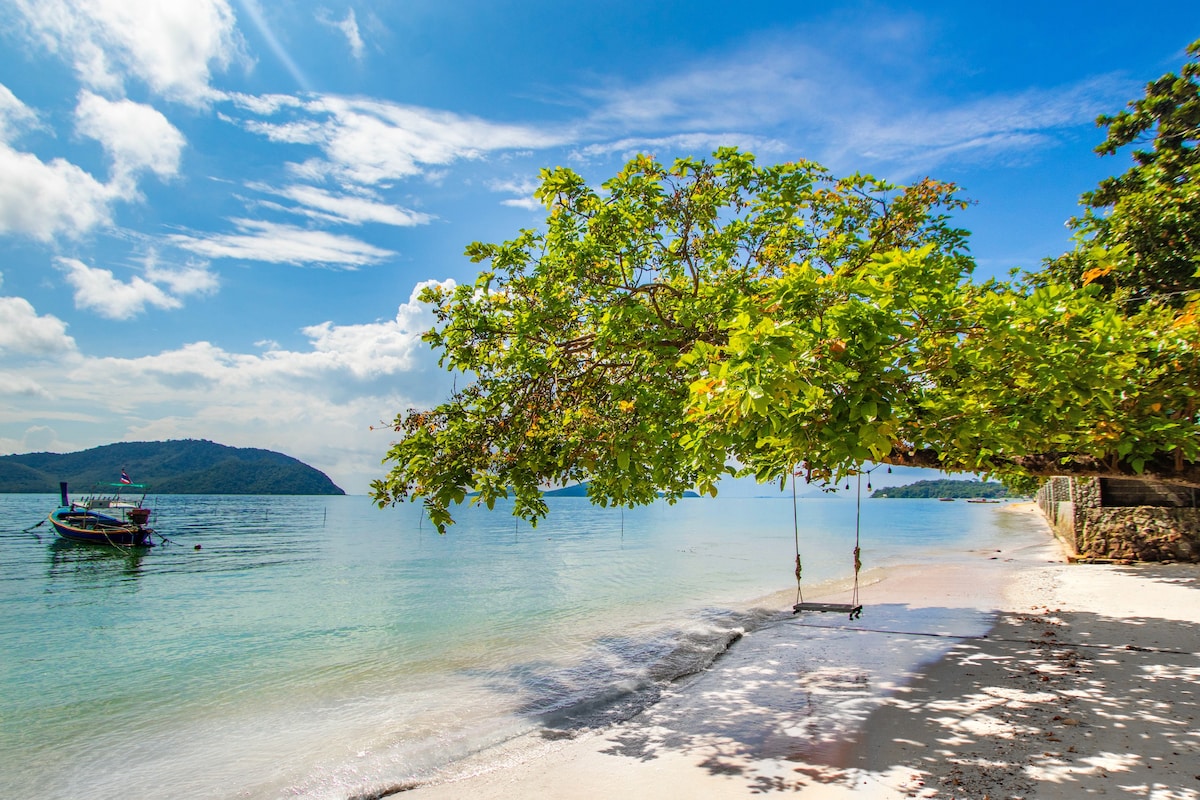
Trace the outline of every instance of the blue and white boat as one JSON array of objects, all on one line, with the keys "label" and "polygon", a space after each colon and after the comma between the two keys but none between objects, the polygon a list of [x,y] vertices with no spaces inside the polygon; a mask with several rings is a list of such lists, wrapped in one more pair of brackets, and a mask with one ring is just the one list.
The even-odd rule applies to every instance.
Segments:
[{"label": "blue and white boat", "polygon": [[147,489],[146,485],[122,482],[98,486],[90,495],[77,503],[69,501],[67,483],[60,483],[61,505],[49,515],[49,520],[59,536],[70,541],[128,547],[153,547],[153,529],[147,525],[152,511],[144,505]]}]

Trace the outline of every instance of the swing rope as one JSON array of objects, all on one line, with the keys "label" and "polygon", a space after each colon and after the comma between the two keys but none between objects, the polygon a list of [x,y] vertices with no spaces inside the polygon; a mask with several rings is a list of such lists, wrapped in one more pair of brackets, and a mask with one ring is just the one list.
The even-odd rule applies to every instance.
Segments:
[{"label": "swing rope", "polygon": [[857,479],[856,514],[855,531],[855,546],[853,552],[854,574],[854,580],[852,594],[852,605],[860,609],[859,614],[861,616],[861,607],[859,601],[859,574],[862,565],[860,544],[862,473],[858,472]]},{"label": "swing rope", "polygon": [[793,520],[795,547],[795,562],[796,592],[796,604],[803,603],[803,598],[801,585],[802,577],[802,564],[799,546],[798,519],[796,481],[796,472],[793,468],[792,475],[792,483]]},{"label": "swing rope", "polygon": [[804,611],[830,611],[848,613],[851,621],[861,617],[862,609],[859,599],[859,574],[862,568],[860,539],[861,527],[861,469],[857,474],[858,481],[856,505],[855,532],[855,546],[853,552],[854,575],[852,593],[852,602],[848,604],[818,603],[804,603],[802,591],[802,563],[799,545],[797,493],[796,488],[796,468],[792,469],[792,479],[793,521],[796,563],[795,572],[797,584],[796,601],[793,607],[793,613]]}]

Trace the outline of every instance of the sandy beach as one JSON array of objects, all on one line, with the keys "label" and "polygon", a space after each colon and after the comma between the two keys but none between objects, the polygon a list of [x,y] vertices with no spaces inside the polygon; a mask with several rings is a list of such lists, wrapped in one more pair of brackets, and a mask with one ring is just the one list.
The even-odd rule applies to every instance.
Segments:
[{"label": "sandy beach", "polygon": [[677,684],[659,702],[632,719],[608,728],[523,740],[457,764],[435,783],[381,788],[362,797],[399,793],[416,800],[518,798],[730,798],[789,793],[809,798],[1079,798],[1103,795],[1171,800],[1200,797],[1200,572],[1196,565],[1069,565],[1034,505],[1014,504],[996,508],[1042,535],[1011,551],[974,552],[961,563],[867,574],[861,593],[867,611],[857,620],[834,614],[799,615],[745,636],[707,671]]}]

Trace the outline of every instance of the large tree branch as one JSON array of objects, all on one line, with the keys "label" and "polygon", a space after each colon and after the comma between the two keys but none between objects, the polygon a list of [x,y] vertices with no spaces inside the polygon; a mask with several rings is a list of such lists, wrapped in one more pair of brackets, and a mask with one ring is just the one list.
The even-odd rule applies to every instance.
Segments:
[{"label": "large tree branch", "polygon": [[[1172,454],[1163,454],[1145,463],[1140,473],[1127,463],[1108,460],[1092,456],[1058,453],[1043,453],[995,459],[998,466],[1009,465],[1031,475],[1048,478],[1055,476],[1088,477],[1139,478],[1192,487],[1200,489],[1200,464],[1193,462],[1178,463]],[[936,450],[925,449],[909,452],[894,452],[883,461],[892,465],[952,470],[952,466],[941,461]]]}]

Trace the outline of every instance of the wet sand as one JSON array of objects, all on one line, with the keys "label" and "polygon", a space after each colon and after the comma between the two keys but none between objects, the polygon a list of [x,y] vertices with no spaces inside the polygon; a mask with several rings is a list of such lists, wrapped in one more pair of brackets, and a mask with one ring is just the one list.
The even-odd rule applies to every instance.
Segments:
[{"label": "wet sand", "polygon": [[1097,795],[1162,799],[1200,798],[1200,568],[1195,565],[1068,565],[1037,510],[1029,504],[997,507],[1039,535],[1010,552],[975,552],[955,564],[891,569],[861,587],[866,611],[858,621],[834,614],[802,614],[745,636],[707,671],[675,686],[661,701],[626,723],[568,738],[523,740],[456,765],[435,784],[386,787],[414,800],[526,798],[734,798],[798,792],[805,798],[1079,798]]}]

